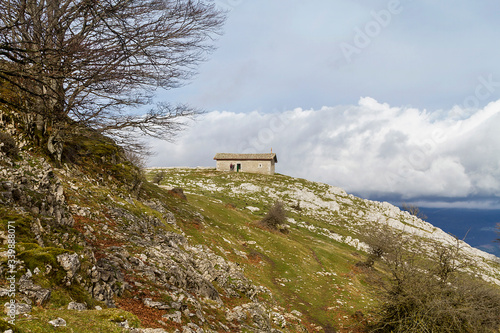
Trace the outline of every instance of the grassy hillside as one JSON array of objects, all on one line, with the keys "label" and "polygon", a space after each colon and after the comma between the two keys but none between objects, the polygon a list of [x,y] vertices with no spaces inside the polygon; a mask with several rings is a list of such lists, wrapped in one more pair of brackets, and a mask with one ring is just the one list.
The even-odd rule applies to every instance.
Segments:
[{"label": "grassy hillside", "polygon": [[[436,242],[452,245],[457,241],[439,229],[387,203],[374,202],[357,198],[338,188],[282,175],[266,176],[251,174],[218,172],[212,169],[167,169],[149,169],[149,180],[161,179],[160,186],[167,188],[182,187],[187,194],[188,202],[201,211],[205,217],[204,222],[194,226],[187,232],[196,242],[206,244],[223,256],[240,264],[252,280],[270,289],[277,303],[288,311],[299,310],[314,329],[316,325],[323,328],[334,327],[343,331],[361,330],[377,316],[373,311],[377,305],[379,288],[388,275],[383,265],[368,270],[359,265],[366,257],[370,247],[362,241],[372,237],[367,232],[373,225],[402,230],[412,236],[414,248],[434,247]],[[472,248],[460,241],[460,249],[475,263],[466,269],[493,283],[500,284],[500,267],[498,258]],[[276,200],[283,201],[288,208],[289,234],[266,229],[258,223]]]}]

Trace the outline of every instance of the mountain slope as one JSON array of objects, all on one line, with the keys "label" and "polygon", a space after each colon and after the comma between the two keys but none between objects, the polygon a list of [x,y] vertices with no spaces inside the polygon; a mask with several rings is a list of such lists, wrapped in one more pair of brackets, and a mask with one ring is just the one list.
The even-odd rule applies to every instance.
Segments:
[{"label": "mountain slope", "polygon": [[[161,174],[162,186],[168,188],[182,187],[187,194],[189,202],[200,209],[204,215],[210,217],[199,232],[193,234],[197,241],[216,246],[230,258],[239,262],[253,281],[258,281],[270,289],[281,304],[285,304],[288,311],[296,309],[309,316],[310,321],[325,327],[332,326],[350,328],[357,327],[356,320],[362,312],[367,320],[377,302],[377,291],[371,280],[378,278],[373,272],[367,274],[356,265],[366,257],[369,247],[364,241],[372,236],[366,233],[374,227],[399,230],[411,236],[413,247],[431,252],[437,243],[460,248],[461,258],[468,263],[463,270],[495,284],[500,285],[499,258],[483,252],[455,239],[441,230],[390,204],[360,199],[348,194],[340,188],[281,175],[267,176],[238,173],[221,173],[209,168],[187,169],[149,169],[150,175]],[[282,200],[289,208],[289,234],[272,233],[259,227],[259,222],[275,200]]]},{"label": "mountain slope", "polygon": [[[306,332],[365,331],[371,322],[377,321],[380,290],[390,276],[386,267],[379,262],[371,269],[363,265],[368,256],[371,226],[401,230],[411,235],[414,248],[432,248],[437,242],[454,244],[455,240],[440,230],[388,204],[359,199],[335,187],[280,175],[270,176],[217,172],[212,169],[169,169],[147,170],[146,179],[139,169],[129,162],[123,151],[109,139],[83,130],[66,143],[62,167],[57,168],[45,155],[16,132],[14,125],[4,127],[22,148],[13,155],[0,150],[0,235],[2,246],[0,253],[0,301],[17,307],[5,306],[6,314],[0,321],[0,329],[22,332],[45,332],[53,330],[56,324],[66,322],[56,330],[71,332],[154,332],[175,332]],[[461,251],[475,263],[464,268],[488,281],[499,284],[499,259],[460,243]],[[276,199],[283,201],[288,210],[287,233],[271,230],[259,222]],[[159,172],[163,178],[159,187],[150,182]]]},{"label": "mountain slope", "polygon": [[[161,183],[168,187],[182,187],[187,192],[194,194],[206,193],[213,197],[228,200],[240,206],[254,212],[255,216],[262,217],[265,209],[270,207],[275,200],[282,200],[293,210],[289,224],[315,231],[319,235],[323,235],[352,246],[359,250],[367,251],[369,246],[352,237],[359,235],[364,235],[363,228],[370,224],[381,225],[403,231],[415,237],[447,244],[453,244],[457,242],[455,238],[442,230],[386,202],[380,202],[361,199],[347,193],[342,189],[325,184],[311,182],[303,179],[297,179],[281,175],[277,175],[273,177],[245,174],[218,173],[209,168],[185,169],[168,168],[164,169],[150,169],[151,174],[163,171],[165,175]],[[498,270],[500,258],[470,246],[466,243],[460,241],[460,247],[464,254],[473,258],[478,269],[477,273],[487,280],[500,285],[500,276]],[[313,219],[317,223],[313,226],[308,226],[300,220],[305,218]],[[256,210],[251,207],[260,208]]]}]

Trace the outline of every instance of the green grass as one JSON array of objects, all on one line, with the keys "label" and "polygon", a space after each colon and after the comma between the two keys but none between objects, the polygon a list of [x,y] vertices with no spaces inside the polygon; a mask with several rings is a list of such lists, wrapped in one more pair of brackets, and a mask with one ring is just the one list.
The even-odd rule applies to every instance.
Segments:
[{"label": "green grass", "polygon": [[[139,321],[136,316],[128,312],[118,309],[88,310],[83,311],[69,310],[60,310],[37,308],[33,308],[32,312],[28,318],[18,318],[15,323],[16,328],[21,332],[39,333],[54,332],[89,333],[102,332],[117,333],[128,332],[123,328],[118,324],[127,320],[130,327],[139,327]],[[68,325],[56,328],[48,322],[57,318],[61,318],[65,320]]]},{"label": "green grass", "polygon": [[[208,171],[190,172],[168,173],[164,181],[172,186],[179,186],[189,192],[198,193],[197,184],[211,184],[223,190],[216,192],[205,191],[204,195],[188,195],[188,202],[200,211],[205,218],[202,228],[197,228],[186,226],[185,231],[193,242],[207,245],[217,253],[239,264],[254,284],[261,285],[271,290],[274,302],[289,311],[298,310],[306,315],[308,320],[322,326],[338,326],[338,322],[332,319],[341,316],[349,317],[359,310],[368,313],[373,289],[365,283],[362,276],[355,273],[353,267],[361,255],[352,247],[332,240],[327,237],[293,225],[289,234],[284,234],[264,228],[258,222],[266,212],[270,205],[263,204],[262,193],[255,198],[235,195],[231,188],[249,182],[242,176],[229,176]],[[290,214],[298,221],[305,221],[319,228],[332,228],[331,224],[320,219],[294,213]],[[283,184],[284,176],[274,176],[267,183]],[[253,214],[246,206],[257,207],[261,210]],[[341,226],[335,226],[335,232],[346,229]],[[246,253],[247,259],[236,253]],[[253,184],[261,184],[260,178]]]}]

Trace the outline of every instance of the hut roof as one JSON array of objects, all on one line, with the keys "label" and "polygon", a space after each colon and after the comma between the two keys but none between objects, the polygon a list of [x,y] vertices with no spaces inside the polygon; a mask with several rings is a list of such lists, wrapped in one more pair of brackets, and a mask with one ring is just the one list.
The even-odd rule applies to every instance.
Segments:
[{"label": "hut roof", "polygon": [[274,160],[275,163],[277,163],[277,157],[275,153],[250,154],[244,154],[224,153],[217,153],[214,158],[214,160]]}]

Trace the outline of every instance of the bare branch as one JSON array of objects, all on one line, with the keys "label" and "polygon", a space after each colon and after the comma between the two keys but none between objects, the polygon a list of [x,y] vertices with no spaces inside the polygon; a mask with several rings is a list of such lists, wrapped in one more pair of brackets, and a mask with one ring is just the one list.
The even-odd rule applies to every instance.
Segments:
[{"label": "bare branch", "polygon": [[182,128],[181,118],[194,116],[198,112],[183,105],[175,107],[163,106],[140,116],[134,109],[151,103],[152,97],[158,89],[172,89],[180,86],[192,77],[197,66],[213,48],[213,37],[219,34],[226,15],[208,1],[177,0],[66,0],[27,1],[23,0],[0,0],[0,79],[8,83],[13,91],[24,96],[18,110],[39,114],[51,122],[66,122],[70,119],[115,136],[130,129],[158,138],[171,139],[173,134]]}]

